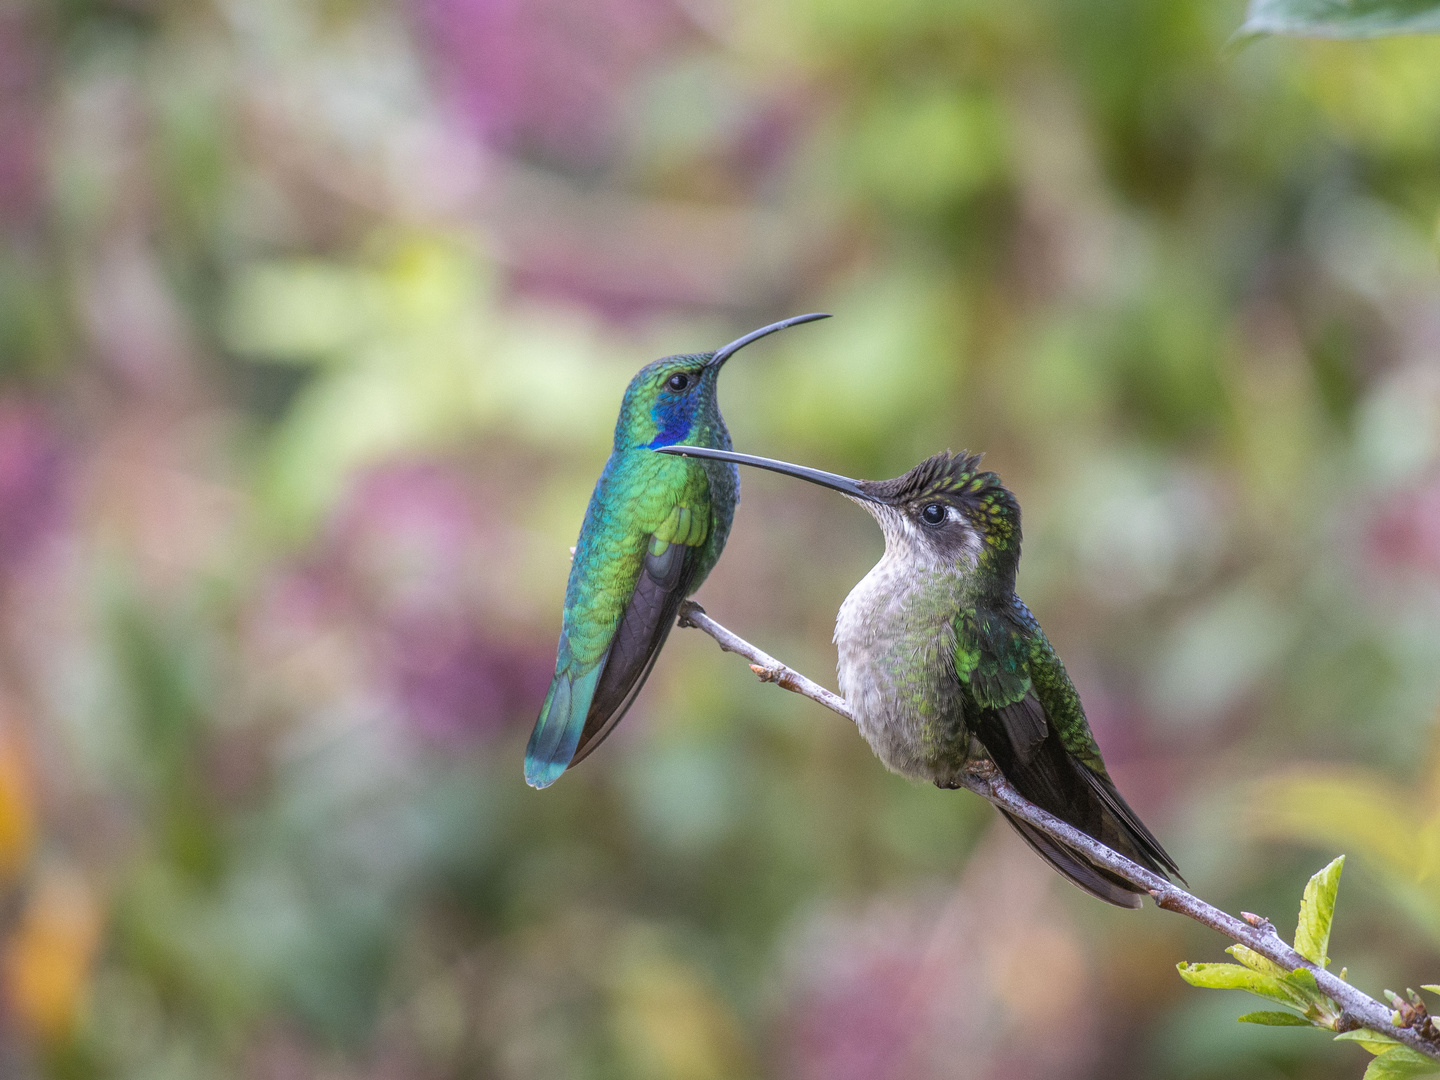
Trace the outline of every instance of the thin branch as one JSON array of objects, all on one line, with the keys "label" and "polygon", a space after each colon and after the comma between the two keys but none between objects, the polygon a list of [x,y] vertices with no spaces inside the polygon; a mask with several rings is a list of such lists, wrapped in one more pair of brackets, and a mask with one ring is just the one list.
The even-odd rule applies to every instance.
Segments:
[{"label": "thin branch", "polygon": [[707,615],[698,603],[687,600],[682,603],[679,613],[679,626],[700,628],[717,641],[723,651],[734,652],[750,660],[750,668],[762,682],[769,682],[818,702],[853,723],[856,719],[845,699],[789,667],[732,632]]},{"label": "thin branch", "polygon": [[[1119,854],[1025,799],[988,761],[971,764],[961,785],[1086,856],[1090,860],[1149,893],[1159,907],[1196,920],[1289,970],[1305,967],[1313,974],[1319,988],[1342,1008],[1339,1030],[1368,1029],[1394,1039],[1427,1056],[1440,1060],[1440,1042],[1425,1037],[1413,1027],[1397,1027],[1392,1021],[1392,1010],[1298,953],[1280,937],[1269,920],[1248,914],[1243,922]],[[723,650],[744,656],[760,679],[812,699],[854,723],[855,717],[845,700],[749,643],[708,616],[698,604],[688,600],[681,606],[679,624],[701,629],[715,639]]]}]

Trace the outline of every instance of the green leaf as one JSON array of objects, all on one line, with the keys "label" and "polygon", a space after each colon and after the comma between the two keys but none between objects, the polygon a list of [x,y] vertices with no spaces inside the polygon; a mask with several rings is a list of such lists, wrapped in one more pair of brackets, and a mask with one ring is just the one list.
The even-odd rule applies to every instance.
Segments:
[{"label": "green leaf", "polygon": [[1428,1057],[1406,1047],[1401,1046],[1390,1049],[1371,1061],[1362,1080],[1406,1080],[1410,1078],[1440,1073],[1440,1061]]},{"label": "green leaf", "polygon": [[1288,987],[1277,978],[1254,971],[1241,965],[1220,963],[1182,963],[1176,966],[1182,978],[1193,986],[1220,989],[1241,989],[1284,1005],[1305,1009],[1310,1003],[1296,991]]},{"label": "green leaf", "polygon": [[1358,1043],[1369,1052],[1375,1055],[1383,1054],[1390,1049],[1401,1045],[1395,1040],[1385,1035],[1366,1029],[1358,1029],[1353,1031],[1345,1032],[1335,1036],[1335,1041],[1352,1041]]},{"label": "green leaf", "polygon": [[1312,1026],[1310,1022],[1304,1018],[1293,1013],[1277,1011],[1258,1011],[1241,1015],[1237,1018],[1237,1022],[1258,1024],[1268,1026],[1300,1026],[1307,1027]]},{"label": "green leaf", "polygon": [[1391,35],[1440,32],[1440,0],[1251,0],[1245,23],[1237,33],[1237,37],[1267,34],[1353,39],[1360,39]]},{"label": "green leaf", "polygon": [[1421,989],[1437,994],[1440,994],[1440,984],[1422,984]]},{"label": "green leaf", "polygon": [[1226,952],[1234,957],[1247,967],[1260,973],[1283,979],[1291,973],[1289,969],[1272,961],[1243,945],[1235,944],[1227,948]]},{"label": "green leaf", "polygon": [[1344,861],[1344,855],[1338,857],[1309,880],[1304,891],[1294,945],[1296,951],[1316,964],[1327,966],[1329,961],[1327,952],[1339,881]]}]

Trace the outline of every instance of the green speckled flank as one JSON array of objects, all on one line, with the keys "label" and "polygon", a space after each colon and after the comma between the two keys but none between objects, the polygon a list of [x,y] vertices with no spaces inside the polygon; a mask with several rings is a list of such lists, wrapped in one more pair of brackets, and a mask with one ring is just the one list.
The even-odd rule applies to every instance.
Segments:
[{"label": "green speckled flank", "polygon": [[967,699],[975,710],[996,710],[1021,703],[1032,693],[1043,709],[1045,721],[1056,731],[1066,751],[1103,776],[1107,775],[1079,696],[1060,659],[1028,607],[1013,594],[1002,607],[968,605],[955,615],[955,671],[966,689]]},{"label": "green speckled flank", "polygon": [[1108,776],[1098,745],[1094,739],[1079,696],[1060,658],[1026,606],[1017,600],[1019,606],[1033,628],[1029,641],[1029,667],[1036,695],[1043,706],[1048,720],[1056,729],[1067,751],[1102,776]]}]

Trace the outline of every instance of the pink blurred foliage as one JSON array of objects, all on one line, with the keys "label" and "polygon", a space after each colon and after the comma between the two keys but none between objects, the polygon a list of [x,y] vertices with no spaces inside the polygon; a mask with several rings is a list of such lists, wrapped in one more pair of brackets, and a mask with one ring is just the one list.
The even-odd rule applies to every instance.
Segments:
[{"label": "pink blurred foliage", "polygon": [[1106,679],[1080,656],[1074,664],[1067,665],[1078,689],[1090,727],[1105,757],[1109,771],[1131,803],[1146,820],[1162,819],[1180,792],[1186,789],[1184,780],[1195,753],[1207,752],[1228,736],[1226,727],[1190,729],[1165,724],[1133,694],[1115,685],[1119,680]]},{"label": "pink blurred foliage", "polygon": [[831,955],[825,979],[809,993],[792,1019],[789,1052],[796,1080],[886,1080],[903,1076],[910,1043],[922,1030],[925,1020],[918,1009],[904,1007],[916,978],[917,959],[911,929],[907,927],[886,942],[872,942],[849,956]]},{"label": "pink blurred foliage", "polygon": [[830,243],[777,235],[774,219],[754,211],[821,109],[821,98],[797,79],[779,78],[757,89],[722,88],[739,117],[708,129],[674,153],[634,153],[625,114],[642,100],[645,77],[707,43],[684,0],[407,0],[443,101],[493,154],[486,172],[488,211],[515,290],[578,302],[618,323],[632,322],[678,309],[767,308],[801,276],[791,262],[831,259]]},{"label": "pink blurred foliage", "polygon": [[9,576],[21,568],[28,557],[60,522],[63,507],[64,454],[61,440],[55,428],[38,406],[15,398],[0,399],[0,575]]},{"label": "pink blurred foliage", "polygon": [[[795,973],[778,1074],[802,1080],[940,1080],[962,1075],[970,1080],[1048,1080],[1087,1075],[1098,1054],[1103,1009],[1081,940],[1054,894],[1065,885],[998,819],[981,843],[949,900],[918,892],[877,901],[857,913],[825,915],[805,927],[787,965]],[[1045,1016],[1045,1039],[1026,1039],[1037,1015]]]},{"label": "pink blurred foliage", "polygon": [[553,666],[553,645],[524,629],[495,626],[478,597],[472,576],[487,572],[476,545],[488,522],[458,472],[435,462],[404,462],[378,466],[360,477],[336,514],[319,551],[278,595],[280,616],[309,624],[346,623],[363,639],[375,662],[368,672],[398,706],[411,731],[425,741],[454,746],[529,720],[541,701]]},{"label": "pink blurred foliage", "polygon": [[727,164],[732,174],[744,178],[753,184],[780,173],[806,132],[824,113],[824,100],[812,91],[796,87],[784,93],[774,94],[739,127],[732,143],[727,149]]},{"label": "pink blurred foliage", "polygon": [[1417,571],[1440,578],[1440,476],[1436,476],[1425,486],[1394,497],[1382,506],[1370,524],[1367,537],[1369,548],[1379,563],[1392,569]]},{"label": "pink blurred foliage", "polygon": [[1088,722],[1108,761],[1113,764],[1144,753],[1152,719],[1142,705],[1132,696],[1116,689],[1081,656],[1078,661],[1066,664],[1080,696]]},{"label": "pink blurred foliage", "polygon": [[434,620],[389,626],[388,665],[397,696],[414,731],[428,741],[450,746],[496,732],[537,712],[553,669],[553,659],[536,646],[504,640],[488,632],[476,618],[450,621]]},{"label": "pink blurred foliage", "polygon": [[452,607],[462,601],[471,542],[481,522],[463,478],[438,462],[408,461],[378,465],[359,476],[332,520],[326,544],[331,560],[344,567],[352,586],[364,590],[367,605],[388,618]]},{"label": "pink blurred foliage", "polygon": [[503,149],[533,152],[565,164],[586,167],[606,161],[615,132],[615,112],[624,89],[642,65],[683,32],[686,23],[671,0],[411,0],[422,35],[444,85],[457,108],[491,144]]},{"label": "pink blurred foliage", "polygon": [[119,230],[91,257],[81,282],[81,311],[96,357],[133,392],[152,402],[166,401],[178,405],[194,397],[197,390],[195,359],[197,348],[189,322],[168,280],[159,255],[139,228]]},{"label": "pink blurred foliage", "polygon": [[0,224],[13,225],[28,220],[37,210],[40,193],[40,142],[41,120],[38,91],[42,75],[42,66],[35,44],[27,30],[24,7],[0,4]]}]

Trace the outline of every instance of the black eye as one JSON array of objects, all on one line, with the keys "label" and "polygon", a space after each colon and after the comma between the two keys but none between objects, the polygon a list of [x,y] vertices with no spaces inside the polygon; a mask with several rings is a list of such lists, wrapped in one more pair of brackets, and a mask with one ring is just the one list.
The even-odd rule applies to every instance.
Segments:
[{"label": "black eye", "polygon": [[672,391],[677,393],[682,392],[689,387],[691,380],[689,375],[682,373],[678,373],[671,376],[666,385]]},{"label": "black eye", "polygon": [[944,521],[946,517],[946,513],[943,507],[938,504],[933,503],[925,506],[922,511],[921,515],[924,522],[930,525],[938,525]]}]

